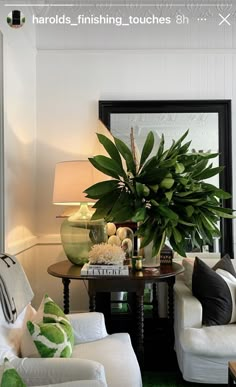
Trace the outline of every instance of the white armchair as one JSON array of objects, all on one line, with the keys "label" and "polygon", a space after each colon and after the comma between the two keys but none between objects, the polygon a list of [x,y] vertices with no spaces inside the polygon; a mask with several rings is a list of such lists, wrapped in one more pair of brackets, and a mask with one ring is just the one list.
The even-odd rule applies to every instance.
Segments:
[{"label": "white armchair", "polygon": [[[28,386],[51,385],[65,387],[79,386],[84,387],[118,387],[122,386],[133,387],[142,387],[141,373],[136,356],[132,347],[129,333],[120,333],[109,335],[106,330],[103,314],[95,312],[68,315],[73,328],[75,341],[71,358],[43,358],[37,357],[34,344],[26,328],[27,320],[34,320],[36,312],[30,303],[33,293],[23,269],[15,257],[5,254],[0,254],[0,338],[0,364],[7,358],[23,379]],[[25,339],[28,333],[29,340]]]},{"label": "white armchair", "polygon": [[[228,361],[236,359],[236,323],[231,324],[211,326],[206,326],[202,325],[202,316],[203,314],[202,305],[197,298],[193,296],[191,289],[189,287],[189,281],[183,275],[179,277],[174,286],[175,317],[174,321],[175,343],[175,348],[179,367],[185,380],[196,383],[223,384],[227,384],[228,378]],[[203,260],[212,268],[219,259]],[[235,267],[234,259],[232,262]],[[186,269],[185,274],[189,271]]]},{"label": "white armchair", "polygon": [[108,336],[105,325],[103,314],[95,312],[91,313],[84,313],[68,315],[74,328],[75,342],[72,358],[21,358],[20,345],[24,323],[36,312],[29,304],[18,317],[14,324],[9,324],[5,321],[1,308],[0,311],[0,361],[7,357],[25,381],[28,386],[51,385],[57,385],[61,387],[79,386],[84,387],[106,387],[104,386],[115,387],[125,386],[134,387],[141,387],[142,383],[140,369],[135,354],[131,345],[130,336],[126,333],[119,333]]}]

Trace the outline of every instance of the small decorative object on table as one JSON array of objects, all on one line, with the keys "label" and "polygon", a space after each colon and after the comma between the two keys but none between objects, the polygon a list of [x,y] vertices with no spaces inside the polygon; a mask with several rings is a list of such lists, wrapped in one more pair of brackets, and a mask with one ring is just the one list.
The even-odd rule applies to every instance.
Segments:
[{"label": "small decorative object on table", "polygon": [[168,246],[166,245],[165,244],[160,253],[160,264],[163,265],[168,265],[172,264],[173,256],[173,250]]},{"label": "small decorative object on table", "polygon": [[143,260],[142,256],[133,256],[132,259],[132,269],[135,271],[141,271],[142,269],[142,258]]},{"label": "small decorative object on table", "polygon": [[116,245],[102,243],[94,245],[89,253],[89,262],[84,265],[81,271],[81,275],[128,275],[129,271],[128,266],[124,266],[125,253],[121,247]]},{"label": "small decorative object on table", "polygon": [[134,236],[133,232],[131,228],[125,226],[116,228],[118,227],[114,224],[116,223],[109,222],[108,221],[107,226],[108,244],[114,244],[118,246],[121,246],[122,249],[125,253],[125,258],[127,259],[132,257],[134,249]]}]

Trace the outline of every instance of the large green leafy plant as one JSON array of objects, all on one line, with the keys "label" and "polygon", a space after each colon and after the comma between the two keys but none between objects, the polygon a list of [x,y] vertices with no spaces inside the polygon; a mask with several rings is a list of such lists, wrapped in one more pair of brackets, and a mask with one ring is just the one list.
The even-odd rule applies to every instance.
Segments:
[{"label": "large green leafy plant", "polygon": [[188,134],[188,130],[181,138],[173,142],[169,149],[165,149],[163,135],[155,155],[151,157],[154,147],[154,136],[152,132],[148,134],[141,153],[140,161],[137,166],[135,155],[127,145],[118,138],[114,138],[114,143],[104,135],[97,133],[98,139],[110,156],[99,155],[89,159],[94,167],[112,178],[109,180],[98,183],[85,190],[88,198],[97,199],[93,219],[103,218],[110,222],[120,222],[131,220],[139,224],[137,233],[141,238],[141,248],[153,242],[153,255],[158,254],[167,237],[173,249],[181,255],[185,257],[186,241],[190,238],[193,246],[200,247],[202,243],[211,245],[214,237],[220,237],[218,222],[220,217],[231,218],[234,210],[222,207],[221,200],[229,198],[230,194],[215,186],[206,182],[207,179],[220,173],[224,167],[213,167],[209,160],[217,156],[217,153],[190,153],[189,148],[191,141],[182,143]]}]

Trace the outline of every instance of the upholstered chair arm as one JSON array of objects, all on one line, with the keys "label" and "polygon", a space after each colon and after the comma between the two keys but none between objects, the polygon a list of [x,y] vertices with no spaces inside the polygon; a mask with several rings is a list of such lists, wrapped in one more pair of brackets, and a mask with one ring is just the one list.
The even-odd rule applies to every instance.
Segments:
[{"label": "upholstered chair arm", "polygon": [[89,313],[77,313],[68,315],[70,321],[72,325],[74,330],[75,340],[75,344],[92,341],[98,340],[103,338],[108,335],[106,328],[103,314],[98,312],[91,312]]},{"label": "upholstered chair arm", "polygon": [[176,281],[174,286],[175,308],[175,329],[177,328],[178,332],[181,329],[192,327],[195,328],[200,328],[202,325],[202,306],[198,299],[194,297],[191,290],[187,287],[183,281]]},{"label": "upholstered chair arm", "polygon": [[28,386],[33,386],[44,385],[67,382],[69,381],[88,380],[100,380],[106,385],[105,371],[103,365],[95,361],[85,359],[67,358],[14,358],[11,362]]}]

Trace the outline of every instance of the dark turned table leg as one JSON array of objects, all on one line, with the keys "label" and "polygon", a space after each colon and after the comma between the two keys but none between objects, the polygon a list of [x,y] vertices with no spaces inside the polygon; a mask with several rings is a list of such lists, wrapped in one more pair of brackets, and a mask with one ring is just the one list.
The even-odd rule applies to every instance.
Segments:
[{"label": "dark turned table leg", "polygon": [[62,281],[62,282],[64,286],[64,312],[65,314],[69,314],[70,310],[70,306],[69,291],[69,285],[71,281],[67,278],[63,278]]},{"label": "dark turned table leg", "polygon": [[96,310],[96,295],[94,294],[90,294],[89,297],[89,311],[91,312],[95,312]]},{"label": "dark turned table leg", "polygon": [[140,366],[142,367],[144,363],[144,307],[143,303],[144,299],[143,295],[137,294],[136,297],[136,325],[137,333],[136,352],[137,356]]},{"label": "dark turned table leg", "polygon": [[169,335],[172,344],[173,344],[174,347],[174,294],[173,289],[175,281],[175,277],[170,277],[168,280],[168,321],[170,336]]}]

